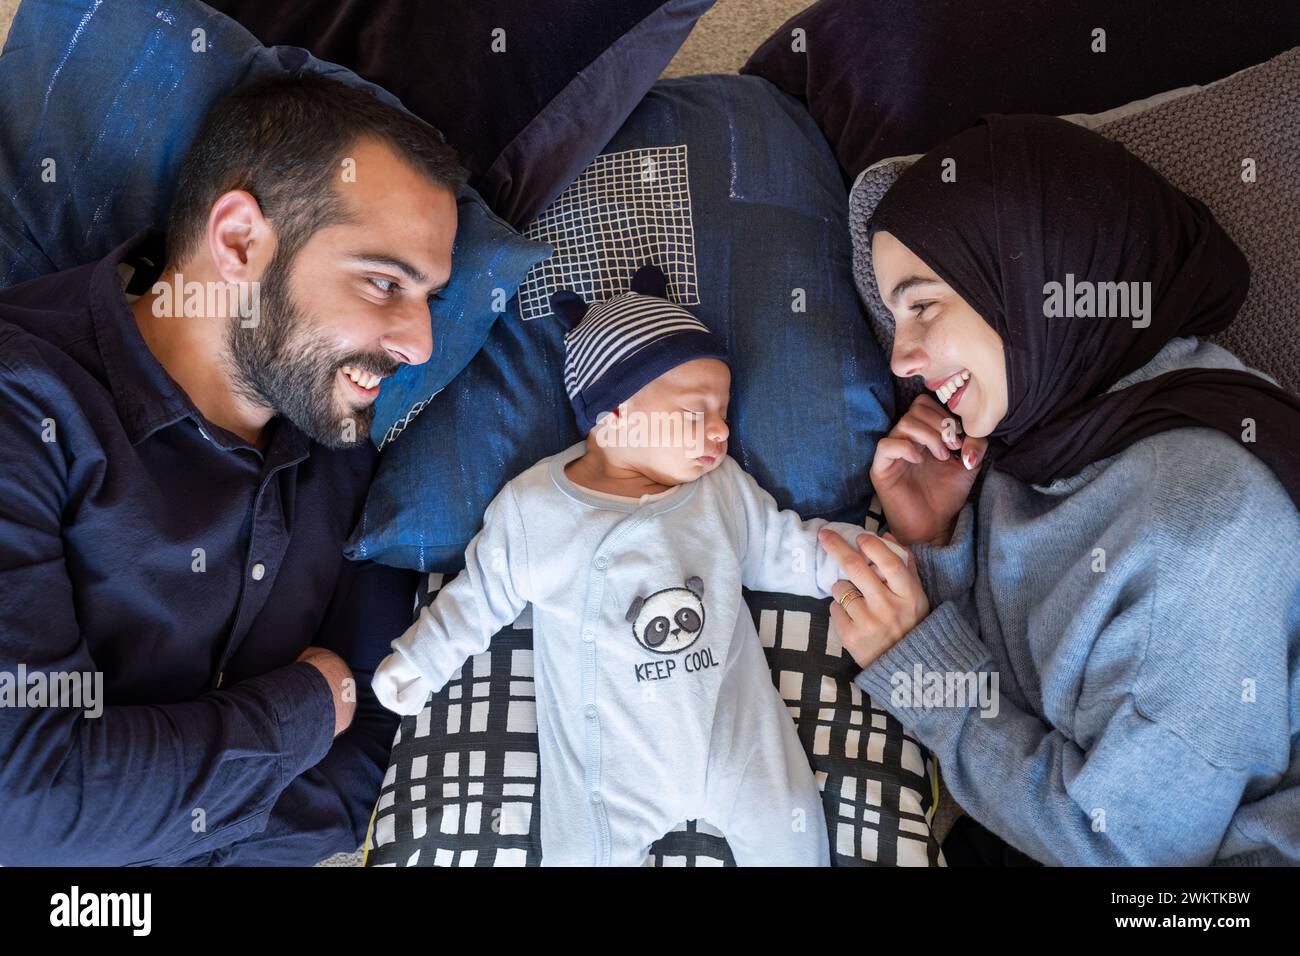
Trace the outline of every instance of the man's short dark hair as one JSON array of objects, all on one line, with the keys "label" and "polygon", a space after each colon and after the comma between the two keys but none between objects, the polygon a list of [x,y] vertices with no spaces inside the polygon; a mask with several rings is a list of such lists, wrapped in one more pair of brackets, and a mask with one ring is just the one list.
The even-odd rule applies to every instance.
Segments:
[{"label": "man's short dark hair", "polygon": [[212,206],[218,197],[231,190],[245,190],[255,198],[277,234],[277,256],[287,263],[316,230],[347,219],[346,207],[335,187],[342,173],[341,160],[362,140],[373,139],[388,145],[403,160],[434,183],[455,191],[466,179],[454,151],[433,127],[368,92],[313,73],[263,80],[228,94],[210,110],[181,167],[167,222],[167,255],[174,266],[188,258],[201,243]]}]

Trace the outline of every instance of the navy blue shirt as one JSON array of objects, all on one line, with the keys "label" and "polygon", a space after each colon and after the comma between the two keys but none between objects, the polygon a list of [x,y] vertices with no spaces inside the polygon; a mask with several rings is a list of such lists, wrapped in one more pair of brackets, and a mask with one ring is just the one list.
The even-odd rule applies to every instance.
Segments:
[{"label": "navy blue shirt", "polygon": [[[409,622],[416,581],[415,573],[343,559],[342,546],[357,520],[378,456],[368,441],[343,452],[315,444],[284,418],[271,419],[264,451],[206,420],[148,349],[134,320],[119,275],[119,260],[137,266],[141,289],[151,284],[163,262],[162,234],[148,230],[101,261],[0,290],[0,672],[9,672],[11,691],[21,673],[69,674],[102,673],[103,713],[89,717],[84,706],[31,706],[31,699],[0,699],[0,865],[305,864],[357,847],[364,836],[398,722],[369,692],[372,669]],[[329,684],[315,667],[294,660],[309,644],[329,647],[349,662],[358,681],[355,723],[336,739]]]}]

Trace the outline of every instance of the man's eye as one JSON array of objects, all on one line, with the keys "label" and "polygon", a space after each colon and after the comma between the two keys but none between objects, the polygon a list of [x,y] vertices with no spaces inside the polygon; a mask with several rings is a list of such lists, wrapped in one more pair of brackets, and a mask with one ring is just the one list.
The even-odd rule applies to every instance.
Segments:
[{"label": "man's eye", "polygon": [[935,304],[933,300],[929,301],[915,303],[910,309],[919,316],[923,316],[926,310],[931,306]]},{"label": "man's eye", "polygon": [[367,281],[378,290],[386,296],[389,295],[398,288],[398,284],[392,280],[383,279],[371,277],[367,277]]}]

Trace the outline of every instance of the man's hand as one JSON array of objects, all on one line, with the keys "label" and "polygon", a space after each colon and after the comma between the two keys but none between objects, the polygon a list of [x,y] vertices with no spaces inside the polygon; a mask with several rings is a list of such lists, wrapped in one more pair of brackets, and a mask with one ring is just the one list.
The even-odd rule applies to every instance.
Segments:
[{"label": "man's hand", "polygon": [[955,517],[967,500],[987,447],[987,438],[962,437],[958,420],[927,393],[917,397],[908,411],[887,436],[879,441],[870,472],[873,486],[881,502],[889,528],[903,545],[922,543],[947,544]]},{"label": "man's hand", "polygon": [[349,727],[355,714],[357,693],[355,679],[349,667],[339,655],[323,647],[310,646],[296,659],[312,664],[323,674],[330,686],[334,700],[335,718],[335,738]]}]

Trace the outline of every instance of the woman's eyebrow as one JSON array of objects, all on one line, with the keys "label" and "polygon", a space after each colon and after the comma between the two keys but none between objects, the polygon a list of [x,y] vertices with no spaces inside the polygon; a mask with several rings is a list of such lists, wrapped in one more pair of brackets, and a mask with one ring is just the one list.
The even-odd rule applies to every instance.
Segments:
[{"label": "woman's eyebrow", "polygon": [[895,285],[885,300],[892,305],[896,305],[900,296],[909,290],[920,285],[939,284],[938,278],[916,275],[903,279]]}]

